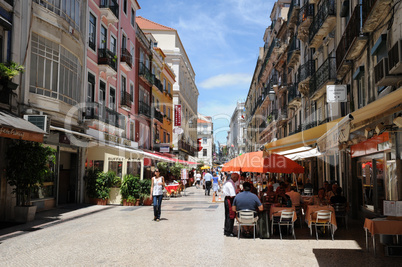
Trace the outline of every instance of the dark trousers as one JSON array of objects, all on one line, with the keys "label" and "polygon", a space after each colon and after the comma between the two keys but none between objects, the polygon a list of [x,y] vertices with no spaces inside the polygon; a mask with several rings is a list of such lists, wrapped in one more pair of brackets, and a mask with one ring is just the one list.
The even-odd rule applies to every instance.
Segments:
[{"label": "dark trousers", "polygon": [[206,181],[205,186],[205,196],[206,194],[210,195],[211,183],[212,185],[211,181]]},{"label": "dark trousers", "polygon": [[153,198],[153,202],[154,216],[156,219],[160,219],[161,213],[161,205],[163,197],[163,195],[154,195]]},{"label": "dark trousers", "polygon": [[234,219],[230,219],[229,206],[229,201],[232,201],[230,197],[225,197],[224,201],[225,213],[224,229],[224,233],[225,235],[229,235],[233,233]]}]

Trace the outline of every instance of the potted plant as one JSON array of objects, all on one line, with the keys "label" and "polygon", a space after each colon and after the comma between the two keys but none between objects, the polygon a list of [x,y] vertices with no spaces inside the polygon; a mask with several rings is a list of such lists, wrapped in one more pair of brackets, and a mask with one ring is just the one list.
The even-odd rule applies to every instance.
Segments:
[{"label": "potted plant", "polygon": [[45,178],[49,175],[51,175],[51,171],[48,166],[49,162],[55,162],[55,150],[49,147],[43,146],[41,143],[19,140],[10,144],[7,151],[6,179],[10,186],[14,186],[13,191],[16,195],[16,206],[14,210],[15,214],[15,221],[20,222],[26,222],[31,221],[34,219],[37,207],[31,204],[31,194],[36,190],[40,188]]},{"label": "potted plant", "polygon": [[121,184],[120,190],[122,197],[122,204],[125,205],[130,205],[127,203],[132,203],[135,205],[139,205],[141,193],[141,185],[139,175],[134,176],[131,174],[126,174],[123,179],[122,183]]},{"label": "potted plant", "polygon": [[141,187],[141,197],[143,205],[144,205],[148,206],[152,204],[153,200],[150,196],[151,186],[152,182],[151,179],[144,179],[140,181]]},{"label": "potted plant", "polygon": [[110,186],[109,196],[108,200],[108,204],[120,204],[121,202],[121,196],[120,192],[121,182],[121,178],[117,176],[116,175],[114,172],[111,171],[105,174],[107,181],[107,182]]},{"label": "potted plant", "polygon": [[11,62],[0,63],[0,81],[2,85],[10,90],[15,90],[18,86],[18,84],[12,82],[12,79],[24,71],[24,66],[20,65],[16,62],[10,61]]},{"label": "potted plant", "polygon": [[110,189],[112,187],[112,183],[115,176],[113,172],[104,173],[95,168],[94,170],[90,169],[84,179],[86,182],[86,186],[87,194],[90,199],[90,203],[100,205],[106,205],[109,197]]}]

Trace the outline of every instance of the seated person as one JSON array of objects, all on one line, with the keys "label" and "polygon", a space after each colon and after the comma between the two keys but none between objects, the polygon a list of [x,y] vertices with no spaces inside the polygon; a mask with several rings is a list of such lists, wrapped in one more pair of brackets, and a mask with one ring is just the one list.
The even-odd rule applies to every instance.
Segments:
[{"label": "seated person", "polygon": [[337,203],[341,203],[343,204],[347,202],[346,198],[340,194],[342,194],[342,189],[341,187],[337,187],[336,190],[336,195],[330,198],[330,202],[333,204]]},{"label": "seated person", "polygon": [[[234,199],[232,206],[232,210],[235,212],[242,210],[244,210],[263,211],[263,206],[260,201],[258,197],[254,194],[250,192],[251,188],[251,184],[249,182],[245,182],[244,184],[243,182],[243,187],[244,191],[238,194]],[[258,215],[255,219],[256,222],[258,219]]]},{"label": "seated person", "polygon": [[275,200],[275,206],[288,207],[292,207],[292,203],[291,198],[287,195],[285,193],[285,189],[282,187],[278,187],[277,192],[276,190],[277,194]]},{"label": "seated person", "polygon": [[314,196],[311,201],[310,204],[311,205],[320,205],[320,206],[324,205],[328,205],[329,203],[327,199],[325,194],[325,190],[324,188],[320,188],[318,192],[318,196]]},{"label": "seated person", "polygon": [[334,196],[336,195],[336,189],[338,188],[338,184],[334,183],[334,185],[333,183],[331,188],[333,189],[331,191],[327,192],[327,199],[329,200]]},{"label": "seated person", "polygon": [[296,187],[294,186],[292,186],[290,191],[286,193],[290,198],[293,206],[300,206],[303,201],[303,200],[300,193],[298,193]]},{"label": "seated person", "polygon": [[312,190],[313,187],[312,182],[311,184],[310,179],[307,179],[305,185],[304,183],[304,188],[311,188]]}]

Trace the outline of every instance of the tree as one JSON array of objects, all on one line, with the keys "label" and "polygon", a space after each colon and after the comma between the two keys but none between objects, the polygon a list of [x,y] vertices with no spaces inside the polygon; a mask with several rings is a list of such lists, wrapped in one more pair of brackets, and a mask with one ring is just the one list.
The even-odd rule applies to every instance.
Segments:
[{"label": "tree", "polygon": [[11,186],[16,186],[13,190],[17,197],[17,206],[29,206],[31,201],[31,195],[34,190],[42,186],[45,177],[51,174],[51,171],[48,166],[49,162],[55,163],[55,150],[40,143],[20,140],[12,142],[7,151],[6,179]]}]

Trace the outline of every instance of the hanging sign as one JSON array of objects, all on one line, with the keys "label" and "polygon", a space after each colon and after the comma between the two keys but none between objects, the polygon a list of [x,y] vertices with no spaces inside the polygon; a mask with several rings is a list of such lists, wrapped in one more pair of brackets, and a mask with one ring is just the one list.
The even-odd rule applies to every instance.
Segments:
[{"label": "hanging sign", "polygon": [[175,105],[174,108],[175,115],[174,122],[174,126],[181,126],[181,105]]},{"label": "hanging sign", "polygon": [[327,85],[327,101],[328,103],[341,102],[347,102],[347,85]]}]

